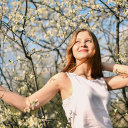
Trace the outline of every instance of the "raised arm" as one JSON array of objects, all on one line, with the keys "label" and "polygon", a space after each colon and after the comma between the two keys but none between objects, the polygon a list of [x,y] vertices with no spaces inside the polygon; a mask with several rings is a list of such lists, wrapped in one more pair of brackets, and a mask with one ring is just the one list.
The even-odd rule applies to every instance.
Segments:
[{"label": "raised arm", "polygon": [[125,65],[115,64],[110,63],[102,62],[102,66],[104,71],[107,71],[119,73],[125,74],[123,73],[128,74],[128,66]]},{"label": "raised arm", "polygon": [[30,110],[32,110],[32,106],[27,103],[31,103],[33,101],[37,100],[39,104],[38,105],[34,107],[34,110],[39,108],[51,100],[60,90],[60,85],[62,78],[63,80],[64,73],[59,73],[57,74],[50,79],[42,89],[41,87],[41,89],[30,96],[28,97],[24,97],[12,92],[8,90],[5,91],[5,87],[4,89],[1,85],[0,88],[0,99],[2,96],[2,100],[6,102],[8,104],[18,109],[23,112],[24,112],[25,108],[30,108]]},{"label": "raised arm", "polygon": [[102,63],[103,70],[108,71],[114,72],[120,75],[116,76],[110,77],[105,77],[105,80],[108,86],[108,90],[113,90],[123,88],[127,86],[128,84],[128,66],[124,65],[116,64],[114,64],[103,62]]}]

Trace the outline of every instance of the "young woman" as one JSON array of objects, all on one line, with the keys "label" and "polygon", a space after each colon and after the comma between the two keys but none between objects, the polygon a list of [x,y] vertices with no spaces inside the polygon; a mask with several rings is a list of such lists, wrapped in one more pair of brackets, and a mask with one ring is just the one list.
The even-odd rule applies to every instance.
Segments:
[{"label": "young woman", "polygon": [[[39,108],[48,102],[58,93],[61,95],[64,110],[69,121],[70,121],[73,128],[87,128],[91,127],[100,128],[113,128],[109,117],[110,103],[110,96],[108,91],[116,89],[123,88],[128,84],[128,78],[121,75],[110,77],[103,77],[103,70],[114,72],[112,71],[117,71],[123,74],[123,73],[128,74],[128,66],[115,64],[105,63],[101,63],[101,58],[99,46],[96,36],[89,30],[85,29],[81,29],[76,31],[73,35],[71,39],[70,45],[67,52],[67,64],[63,70],[59,73],[54,76],[47,82],[45,86],[35,93],[28,97],[24,97],[4,89],[1,85],[0,88],[0,96],[2,100],[18,109],[23,112],[27,107],[31,110]],[[39,104],[35,106],[32,105],[32,101],[38,99]]]}]

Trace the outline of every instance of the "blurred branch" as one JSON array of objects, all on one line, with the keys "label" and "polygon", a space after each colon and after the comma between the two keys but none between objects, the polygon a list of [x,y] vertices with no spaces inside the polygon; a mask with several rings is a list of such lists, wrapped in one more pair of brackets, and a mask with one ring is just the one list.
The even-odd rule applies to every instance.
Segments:
[{"label": "blurred branch", "polygon": [[23,50],[22,46],[15,40],[9,36],[1,30],[0,31],[1,33],[8,38],[13,41]]},{"label": "blurred branch", "polygon": [[118,59],[119,49],[119,28],[120,24],[119,17],[117,17],[116,20],[117,21],[116,26],[116,58],[117,60],[116,61],[118,62],[119,57]]},{"label": "blurred branch", "polygon": [[[115,121],[116,122],[112,124],[115,125],[115,123],[119,121],[123,118],[125,121],[126,122],[128,123],[127,119],[124,118],[124,114],[122,114],[119,110],[118,113],[121,117]],[[114,109],[118,109],[113,105],[111,103],[111,107]],[[119,107],[118,110],[120,109]],[[115,117],[116,117],[116,116],[115,115]]]},{"label": "blurred branch", "polygon": [[2,68],[1,70],[1,66],[0,68],[1,74],[3,77],[9,89],[10,90],[11,90],[10,86],[4,74],[3,73]]},{"label": "blurred branch", "polygon": [[115,12],[106,4],[101,0],[98,0],[105,5],[115,16],[117,18],[118,18],[117,14],[115,13],[117,12]]},{"label": "blurred branch", "polygon": [[3,13],[3,0],[1,0],[1,15],[0,22],[1,20],[0,26],[0,30],[2,26]]},{"label": "blurred branch", "polygon": [[61,47],[61,45],[65,43],[66,40],[70,37],[73,32],[77,30],[79,26],[77,26],[74,30],[69,33],[68,35],[62,42],[59,46],[53,49],[54,50],[60,47]]},{"label": "blurred branch", "polygon": [[24,19],[23,26],[23,30],[21,32],[20,38],[21,40],[22,36],[24,30],[27,17],[27,11],[28,5],[28,1],[26,0],[25,3],[25,10]]},{"label": "blurred branch", "polygon": [[[19,36],[21,42],[22,48],[24,52],[26,58],[28,58],[30,60],[31,59],[29,55],[27,53],[24,46],[22,38],[23,30],[21,32],[20,38]],[[26,0],[25,5],[26,3],[25,9],[25,13],[23,25],[23,29],[24,29],[26,21],[27,11],[28,6],[27,2],[29,1]]]},{"label": "blurred branch", "polygon": [[[25,12],[23,24],[23,30],[21,32],[20,39],[24,53],[26,58],[28,58],[30,62],[32,70],[33,76],[34,74],[34,78],[35,88],[37,92],[38,90],[37,79],[34,67],[33,61],[31,55],[29,55],[26,51],[23,43],[22,36],[25,26],[27,16],[28,2],[27,0],[25,2]],[[44,112],[42,106],[40,109],[42,117],[44,116],[45,118]],[[43,120],[45,128],[46,126],[47,128],[47,123]]]}]

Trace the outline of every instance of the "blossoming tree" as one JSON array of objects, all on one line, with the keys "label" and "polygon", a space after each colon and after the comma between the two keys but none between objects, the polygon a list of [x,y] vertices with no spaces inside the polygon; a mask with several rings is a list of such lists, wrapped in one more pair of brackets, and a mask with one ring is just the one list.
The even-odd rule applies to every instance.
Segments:
[{"label": "blossoming tree", "polygon": [[[127,0],[17,0],[1,0],[0,30],[1,56],[1,61],[2,65],[0,68],[2,78],[3,86],[7,86],[7,88],[20,94],[26,96],[30,95],[41,88],[45,84],[49,77],[60,71],[65,64],[65,53],[71,37],[72,33],[79,28],[87,28],[92,30],[97,36],[99,40],[101,48],[102,57],[103,61],[111,61],[119,63],[127,64],[127,49],[128,45],[127,40],[128,36],[127,32],[128,26],[128,4]],[[58,94],[55,98],[46,105],[38,110],[37,111],[26,114],[27,116],[12,108],[3,102],[1,102],[0,113],[1,111],[0,118],[0,127],[13,127],[17,126],[36,127],[70,127],[67,122],[65,116],[59,116],[59,114],[63,112],[59,95]],[[126,89],[123,89],[122,92],[124,99],[124,104],[127,105],[128,101],[126,95]],[[123,117],[126,123],[127,123],[127,119]],[[116,109],[114,105],[114,110]]]}]

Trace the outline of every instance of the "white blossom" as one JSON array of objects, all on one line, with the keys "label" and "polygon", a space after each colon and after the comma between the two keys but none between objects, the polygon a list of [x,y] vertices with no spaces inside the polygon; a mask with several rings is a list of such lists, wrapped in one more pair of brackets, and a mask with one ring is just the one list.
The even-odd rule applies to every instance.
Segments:
[{"label": "white blossom", "polygon": [[115,114],[117,111],[117,109],[114,109]]},{"label": "white blossom", "polygon": [[30,109],[31,108],[27,107],[24,109],[25,114],[26,112],[30,113]]},{"label": "white blossom", "polygon": [[18,55],[17,60],[20,60],[21,58],[21,56],[19,56]]}]

